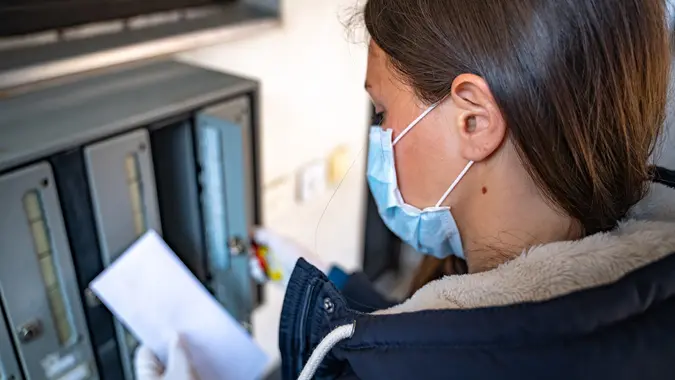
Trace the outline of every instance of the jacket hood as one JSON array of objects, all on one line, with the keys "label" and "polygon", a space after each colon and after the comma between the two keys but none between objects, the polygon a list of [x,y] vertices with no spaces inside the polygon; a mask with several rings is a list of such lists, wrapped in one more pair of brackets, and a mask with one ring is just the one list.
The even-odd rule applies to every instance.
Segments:
[{"label": "jacket hood", "polygon": [[453,309],[465,309],[516,304],[549,300],[581,290],[614,283],[631,272],[662,259],[675,251],[675,190],[658,183],[652,183],[647,196],[633,207],[624,221],[613,231],[593,235],[577,241],[556,242],[531,248],[518,257],[492,270],[483,273],[446,277],[428,284],[415,293],[409,300],[394,307],[374,313],[381,315],[403,313],[426,310]]}]

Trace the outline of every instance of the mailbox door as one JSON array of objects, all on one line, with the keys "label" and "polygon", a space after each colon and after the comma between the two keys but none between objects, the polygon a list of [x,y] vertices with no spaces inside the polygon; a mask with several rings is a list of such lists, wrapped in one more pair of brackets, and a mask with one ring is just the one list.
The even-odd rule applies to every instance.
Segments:
[{"label": "mailbox door", "polygon": [[247,98],[243,97],[204,110],[198,114],[196,120],[197,154],[200,171],[199,177],[207,262],[212,279],[210,286],[217,298],[235,318],[245,325],[249,324],[254,302],[254,287],[250,277],[247,254],[248,250],[248,234],[254,217],[255,197],[250,132],[250,106]]},{"label": "mailbox door", "polygon": [[47,163],[41,163],[0,177],[0,202],[3,206],[3,216],[0,220],[0,290],[7,319],[20,364],[28,378],[32,380],[48,379],[68,374],[74,379],[88,379],[97,376],[92,350],[90,345],[76,279],[51,168]]},{"label": "mailbox door", "polygon": [[[108,266],[134,242],[150,228],[161,234],[161,230],[148,132],[144,130],[138,130],[85,147],[84,153],[103,265]],[[133,378],[133,354],[138,343],[135,339],[120,323],[116,322],[117,338],[127,380]]]}]

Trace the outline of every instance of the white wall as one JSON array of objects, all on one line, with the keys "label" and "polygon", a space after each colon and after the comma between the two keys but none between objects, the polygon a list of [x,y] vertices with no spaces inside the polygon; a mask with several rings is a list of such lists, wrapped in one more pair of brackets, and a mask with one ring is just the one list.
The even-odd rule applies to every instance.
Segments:
[{"label": "white wall", "polygon": [[[180,54],[179,59],[213,69],[242,74],[259,79],[262,85],[262,164],[265,204],[265,225],[292,237],[319,255],[324,261],[338,263],[349,269],[357,268],[361,262],[363,219],[363,203],[365,195],[364,169],[366,156],[361,152],[365,144],[370,106],[363,87],[366,59],[366,45],[363,38],[357,41],[349,35],[340,21],[353,5],[354,0],[283,0],[283,24],[280,28],[237,41]],[[324,158],[339,145],[348,145],[351,159],[355,164],[333,197],[333,188],[302,204],[294,202],[294,181],[297,171],[311,161]],[[266,304],[257,311],[254,317],[254,334],[263,347],[273,358],[278,359],[277,330],[283,294],[277,289],[268,287]],[[320,225],[318,220],[326,210]]]}]

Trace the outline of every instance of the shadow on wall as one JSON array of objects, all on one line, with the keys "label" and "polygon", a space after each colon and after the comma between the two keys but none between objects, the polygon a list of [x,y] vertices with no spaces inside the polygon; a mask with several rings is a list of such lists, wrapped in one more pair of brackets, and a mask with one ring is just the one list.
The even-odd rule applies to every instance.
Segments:
[{"label": "shadow on wall", "polygon": [[660,143],[655,152],[654,160],[656,164],[671,169],[675,169],[675,55],[673,55],[670,77],[670,82],[667,107],[666,110],[666,119],[662,138]]},{"label": "shadow on wall", "polygon": [[670,29],[671,39],[671,69],[669,83],[669,89],[663,135],[660,143],[655,150],[654,159],[655,164],[671,169],[675,169],[675,77],[675,0],[666,0],[668,24]]}]

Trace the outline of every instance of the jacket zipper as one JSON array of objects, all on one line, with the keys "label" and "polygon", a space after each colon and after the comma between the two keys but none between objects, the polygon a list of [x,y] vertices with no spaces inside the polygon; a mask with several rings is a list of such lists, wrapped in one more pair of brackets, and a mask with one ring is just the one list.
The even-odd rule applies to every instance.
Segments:
[{"label": "jacket zipper", "polygon": [[305,333],[305,327],[306,319],[308,318],[311,300],[313,296],[315,288],[315,284],[310,284],[306,292],[303,301],[302,308],[301,317],[299,325],[299,331],[301,335],[299,339],[300,343],[297,361],[296,366],[296,377],[301,372],[304,366],[305,356],[305,345],[307,337]]}]

